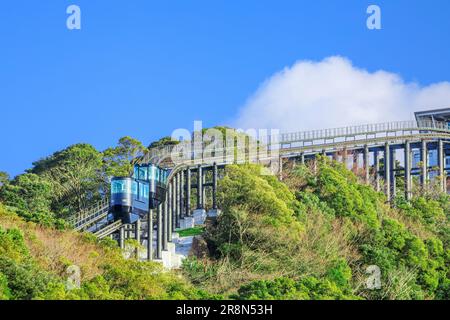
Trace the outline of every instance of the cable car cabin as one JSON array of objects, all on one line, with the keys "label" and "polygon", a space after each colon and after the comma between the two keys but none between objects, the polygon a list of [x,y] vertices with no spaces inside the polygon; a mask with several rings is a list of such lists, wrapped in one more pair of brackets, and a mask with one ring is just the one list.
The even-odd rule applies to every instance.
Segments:
[{"label": "cable car cabin", "polygon": [[145,165],[135,165],[132,178],[125,178],[117,177],[112,179],[111,186],[111,210],[114,215],[114,220],[122,219],[122,223],[134,223],[141,215],[141,217],[148,213],[149,209],[155,209],[161,203],[165,201],[165,197],[167,186],[169,171],[150,164]]},{"label": "cable car cabin", "polygon": [[135,197],[136,193],[136,182],[132,178],[128,177],[114,177],[111,182],[111,191],[110,210],[114,217],[115,222],[121,218],[124,223],[131,223],[138,218],[132,217],[133,205],[133,201]]}]

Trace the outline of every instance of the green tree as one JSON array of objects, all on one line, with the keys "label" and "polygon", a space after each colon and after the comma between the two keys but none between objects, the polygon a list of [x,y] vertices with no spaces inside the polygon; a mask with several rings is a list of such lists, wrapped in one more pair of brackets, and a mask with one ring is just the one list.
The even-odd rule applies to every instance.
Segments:
[{"label": "green tree", "polygon": [[32,173],[27,173],[18,176],[9,183],[4,185],[0,190],[0,199],[4,204],[17,209],[17,213],[28,220],[44,223],[51,223],[54,216],[51,210],[51,206],[53,195],[53,188],[51,183],[44,178]]},{"label": "green tree", "polygon": [[103,153],[104,168],[106,175],[111,176],[128,176],[131,174],[133,167],[133,161],[137,158],[144,155],[146,149],[140,141],[136,139],[127,136],[119,139],[118,145],[115,147],[106,149]]},{"label": "green tree", "polygon": [[33,163],[33,168],[29,171],[43,177],[52,183],[54,195],[52,205],[53,210],[61,217],[71,214],[89,206],[99,200],[108,188],[107,180],[103,173],[102,160],[102,154],[89,144],[75,144],[46,158]]},{"label": "green tree", "polygon": [[147,147],[150,149],[154,148],[158,148],[168,146],[174,146],[180,143],[178,140],[172,140],[172,138],[170,137],[164,137],[156,141],[154,141]]},{"label": "green tree", "polygon": [[4,185],[9,182],[10,178],[8,174],[8,173],[1,171],[0,172],[0,187],[2,187]]}]

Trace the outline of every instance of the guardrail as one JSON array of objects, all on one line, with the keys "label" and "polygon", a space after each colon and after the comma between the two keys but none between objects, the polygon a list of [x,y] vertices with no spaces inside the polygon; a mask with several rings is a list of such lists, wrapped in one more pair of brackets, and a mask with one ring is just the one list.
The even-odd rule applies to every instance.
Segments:
[{"label": "guardrail", "polygon": [[99,239],[101,239],[107,236],[120,229],[122,226],[123,225],[121,220],[119,220],[111,224],[107,225],[101,229],[93,233]]},{"label": "guardrail", "polygon": [[107,216],[109,209],[109,199],[105,198],[99,202],[94,205],[94,206],[80,212],[72,216],[67,219],[68,223],[72,226],[77,230],[82,229],[84,226],[95,223],[97,221]]},{"label": "guardrail", "polygon": [[[372,134],[413,131],[421,132],[422,131],[446,132],[450,134],[450,128],[448,123],[444,122],[430,121],[402,121],[360,125],[336,128],[316,130],[287,133],[283,133],[276,136],[272,136],[268,137],[268,141],[276,141],[280,145],[287,144],[307,142],[317,140],[324,140]],[[203,154],[204,145],[199,149],[195,149],[191,141],[186,141],[176,145],[154,148],[150,149],[146,155],[136,161],[136,163],[148,163],[153,159],[158,160],[170,158],[172,154],[183,151],[186,147],[190,147],[193,154]],[[226,149],[216,149],[216,153],[225,153]],[[271,149],[270,142],[268,142],[268,148]]]}]

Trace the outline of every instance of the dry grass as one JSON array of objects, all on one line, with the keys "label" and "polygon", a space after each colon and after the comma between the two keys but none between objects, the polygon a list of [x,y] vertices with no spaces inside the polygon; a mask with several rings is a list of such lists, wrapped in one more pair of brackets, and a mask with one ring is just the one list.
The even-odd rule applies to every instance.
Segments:
[{"label": "dry grass", "polygon": [[26,243],[32,256],[42,268],[48,271],[62,276],[66,273],[66,268],[70,265],[76,265],[81,268],[83,280],[87,280],[97,275],[101,274],[100,263],[104,260],[106,253],[101,247],[88,240],[87,236],[82,234],[71,231],[62,231],[46,228],[30,222],[26,222],[14,215],[7,212],[0,207],[0,226],[5,229],[16,228],[23,231]]}]

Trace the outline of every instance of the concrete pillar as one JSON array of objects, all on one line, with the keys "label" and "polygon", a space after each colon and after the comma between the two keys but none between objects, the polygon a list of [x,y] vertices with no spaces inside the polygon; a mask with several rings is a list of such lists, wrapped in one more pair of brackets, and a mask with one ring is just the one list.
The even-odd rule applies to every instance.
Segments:
[{"label": "concrete pillar", "polygon": [[278,162],[279,168],[279,178],[281,182],[283,179],[282,175],[283,173],[283,162],[282,157],[280,157],[278,158],[279,164]]},{"label": "concrete pillar", "polygon": [[385,187],[385,191],[388,201],[392,200],[391,199],[391,180],[390,182],[391,176],[390,172],[391,174],[390,166],[391,162],[390,157],[390,148],[389,143],[385,143],[384,154],[384,169]]},{"label": "concrete pillar", "polygon": [[358,163],[359,153],[356,149],[355,151],[354,149],[352,157],[353,158],[352,161],[352,168],[354,172],[357,172],[358,168]]},{"label": "concrete pillar", "polygon": [[410,142],[406,140],[405,144],[404,155],[404,162],[405,174],[404,178],[405,182],[405,197],[408,201],[411,200],[412,196],[412,190],[411,169],[411,164],[412,166],[411,157],[411,149]]},{"label": "concrete pillar", "polygon": [[173,209],[172,190],[172,183],[169,183],[167,193],[168,195],[166,200],[167,204],[167,228],[168,242],[171,242],[172,240],[173,221],[172,220]]},{"label": "concrete pillar", "polygon": [[438,143],[438,159],[439,171],[439,175],[440,187],[442,192],[446,192],[446,186],[445,167],[445,157],[443,144],[443,140],[440,139]]},{"label": "concrete pillar", "polygon": [[179,188],[180,196],[180,217],[182,220],[185,216],[185,212],[184,197],[185,181],[185,177],[184,170],[180,173],[179,178],[180,176],[180,190]]},{"label": "concrete pillar", "polygon": [[[135,223],[135,239],[140,246],[141,242],[141,238],[140,240],[141,233],[140,235],[141,229],[141,221],[139,218]],[[136,256],[138,260],[139,258],[139,248],[140,247],[136,248]]]},{"label": "concrete pillar", "polygon": [[153,261],[153,211],[154,210],[150,209],[148,214],[147,231],[148,236],[147,243],[147,260],[151,261],[152,259]]},{"label": "concrete pillar", "polygon": [[428,176],[428,157],[427,142],[424,140],[422,140],[421,156],[422,166],[422,187],[425,188],[427,184]]},{"label": "concrete pillar", "polygon": [[167,250],[168,248],[168,232],[169,228],[168,223],[168,201],[164,201],[164,202],[162,205],[162,248],[163,250]]},{"label": "concrete pillar", "polygon": [[348,157],[347,153],[347,149],[345,147],[342,152],[342,163],[344,164],[345,168],[347,168],[347,164],[348,160],[347,155]]},{"label": "concrete pillar", "polygon": [[213,168],[213,172],[212,191],[212,208],[213,210],[217,210],[217,186],[218,170],[217,165],[218,164],[214,163]]},{"label": "concrete pillar", "polygon": [[369,149],[367,145],[365,145],[364,148],[363,160],[364,164],[365,176],[365,183],[368,184],[369,184],[370,180],[370,172],[369,155]]},{"label": "concrete pillar", "polygon": [[176,227],[179,228],[180,226],[180,203],[181,199],[180,194],[180,185],[181,187],[180,180],[180,173],[177,173],[176,176],[175,196],[175,211],[176,223]]},{"label": "concrete pillar", "polygon": [[301,153],[300,158],[301,164],[304,165],[305,163],[305,157],[304,153]]},{"label": "concrete pillar", "polygon": [[390,151],[391,153],[390,158],[391,164],[390,162],[391,176],[390,180],[391,182],[391,197],[394,198],[396,197],[396,155],[396,151],[392,149]]},{"label": "concrete pillar", "polygon": [[125,237],[125,227],[123,224],[119,231],[119,245],[121,249],[124,249]]},{"label": "concrete pillar", "polygon": [[177,227],[176,210],[176,177],[174,177],[172,183],[172,203],[171,207],[172,225],[172,232],[173,230],[174,232]]},{"label": "concrete pillar", "polygon": [[141,221],[139,218],[135,223],[135,240],[139,243],[140,243],[140,239]]},{"label": "concrete pillar", "polygon": [[160,203],[157,208],[157,230],[156,255],[157,259],[161,259],[162,257],[162,236],[163,228],[162,223],[163,225],[162,212],[162,206]]},{"label": "concrete pillar", "polygon": [[185,202],[186,207],[185,209],[186,215],[189,216],[191,215],[191,170],[189,167],[186,171],[186,190],[185,195],[186,193]]},{"label": "concrete pillar", "polygon": [[380,192],[381,187],[380,184],[380,161],[379,150],[375,150],[374,155],[375,169],[375,188],[377,192]]},{"label": "concrete pillar", "polygon": [[207,201],[206,192],[207,188],[205,187],[206,181],[207,170],[203,170],[202,175],[203,176],[202,183],[202,188],[203,192],[202,195],[203,205],[203,209],[206,209],[206,205]]},{"label": "concrete pillar", "polygon": [[201,165],[198,165],[197,172],[197,209],[204,209],[203,196],[203,171]]}]

